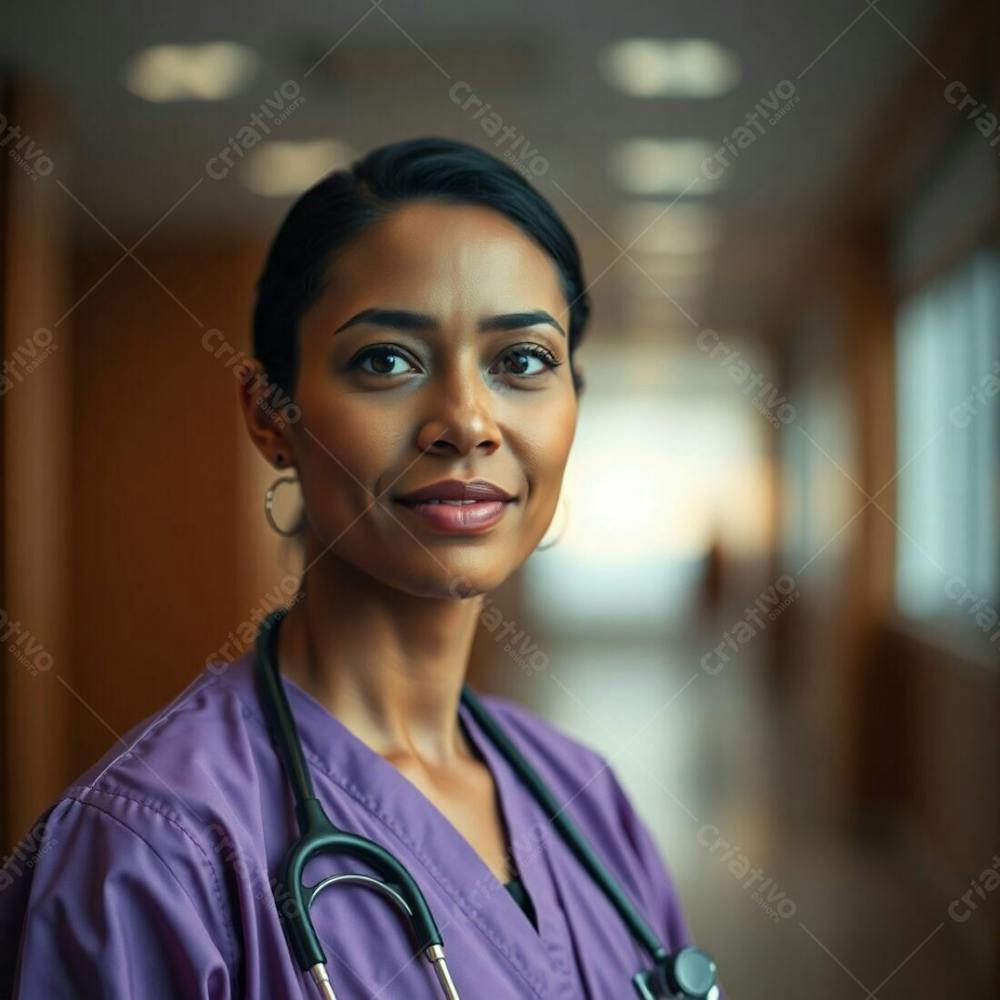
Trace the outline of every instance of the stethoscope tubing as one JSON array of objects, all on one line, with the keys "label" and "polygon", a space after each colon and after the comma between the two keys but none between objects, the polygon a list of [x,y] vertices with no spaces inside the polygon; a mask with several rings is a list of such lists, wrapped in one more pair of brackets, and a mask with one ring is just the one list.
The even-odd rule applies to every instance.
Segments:
[{"label": "stethoscope tubing", "polygon": [[[332,823],[316,795],[293,715],[279,674],[277,651],[278,627],[288,609],[282,608],[268,615],[261,624],[255,642],[255,678],[262,707],[293,795],[299,838],[286,853],[279,881],[292,905],[290,914],[286,910],[286,931],[299,967],[310,975],[324,1000],[337,1000],[326,969],[327,958],[310,916],[310,908],[321,892],[339,885],[360,885],[381,893],[394,906],[410,930],[415,945],[431,965],[446,1000],[461,1000],[445,960],[443,938],[423,893],[405,866],[375,841],[341,830]],[[460,699],[536,800],[550,822],[616,910],[635,940],[646,950],[657,968],[670,969],[670,955],[539,775],[467,684]],[[344,853],[361,861],[378,873],[378,877],[359,873],[332,875],[311,886],[304,881],[304,869],[315,857]],[[698,949],[685,947],[673,957],[704,958],[706,973],[714,984],[714,962]],[[708,989],[682,995],[710,997],[713,993]],[[640,973],[633,980],[641,996],[648,995],[639,984]]]}]

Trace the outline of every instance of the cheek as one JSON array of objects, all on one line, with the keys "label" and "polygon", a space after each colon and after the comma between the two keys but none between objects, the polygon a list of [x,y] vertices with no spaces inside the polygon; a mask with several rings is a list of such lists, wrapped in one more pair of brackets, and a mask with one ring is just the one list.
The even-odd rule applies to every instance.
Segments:
[{"label": "cheek", "polygon": [[327,528],[338,528],[337,522],[344,519],[352,520],[373,501],[377,492],[383,491],[391,485],[383,480],[384,470],[400,467],[397,452],[402,446],[402,439],[393,421],[383,412],[369,412],[362,408],[344,406],[303,410],[301,437],[305,468],[301,471],[308,503]]},{"label": "cheek", "polygon": [[526,473],[533,495],[533,506],[545,513],[551,513],[558,501],[562,480],[575,432],[575,409],[553,413],[551,418],[535,421],[520,439],[519,448],[523,458]]}]

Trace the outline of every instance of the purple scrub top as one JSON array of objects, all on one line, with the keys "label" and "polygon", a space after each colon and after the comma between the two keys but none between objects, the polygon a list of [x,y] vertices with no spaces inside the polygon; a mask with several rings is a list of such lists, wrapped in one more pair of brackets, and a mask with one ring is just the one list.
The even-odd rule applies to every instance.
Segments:
[{"label": "purple scrub top", "polygon": [[[252,650],[228,665],[211,664],[177,699],[133,730],[59,799],[8,858],[0,885],[0,995],[22,998],[316,998],[315,986],[291,958],[278,910],[291,904],[272,892],[284,854],[296,835],[291,795],[264,723],[254,687]],[[422,888],[443,935],[448,963],[461,997],[494,1000],[612,1000],[635,996],[631,977],[648,962],[620,920],[464,706],[459,707],[466,732],[493,773],[516,867],[537,914],[538,930],[461,834],[413,784],[299,687],[283,678],[318,796],[335,825],[375,840],[400,858]],[[486,696],[482,699],[549,786],[670,951],[692,942],[670,875],[649,833],[604,758],[508,699]],[[426,959],[413,957],[408,935],[391,903],[367,888],[340,886],[324,891],[311,910],[338,999],[440,997],[439,986]],[[339,857],[311,861],[305,872],[309,882],[338,871],[368,871],[363,863]]]}]

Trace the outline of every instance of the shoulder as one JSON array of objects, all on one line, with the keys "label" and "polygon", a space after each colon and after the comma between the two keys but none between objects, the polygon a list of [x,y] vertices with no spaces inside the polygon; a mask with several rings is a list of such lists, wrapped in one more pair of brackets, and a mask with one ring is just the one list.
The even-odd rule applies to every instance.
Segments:
[{"label": "shoulder", "polygon": [[632,899],[640,902],[665,942],[675,948],[692,942],[672,874],[650,830],[619,777],[614,760],[509,698],[486,695],[479,697],[552,790],[558,801],[622,884]]},{"label": "shoulder", "polygon": [[240,787],[232,782],[251,776],[255,764],[252,750],[257,725],[241,691],[252,681],[247,656],[228,664],[210,664],[177,697],[122,735],[103,757],[67,788],[64,797],[95,805],[126,802],[161,815],[165,820],[182,825],[204,825],[205,811],[223,807],[227,788]]},{"label": "shoulder", "polygon": [[[204,973],[229,979],[235,968],[237,941],[228,911],[225,863],[219,848],[221,836],[239,822],[239,803],[248,783],[255,781],[254,723],[239,689],[247,683],[247,663],[210,666],[169,703],[125,733],[103,757],[64,790],[27,833],[3,866],[0,936],[14,940],[21,934],[22,964],[33,962],[32,975],[71,978],[70,970],[38,962],[40,955],[55,948],[57,936],[73,942],[82,963],[93,958],[94,968],[102,968],[99,951],[110,952],[133,935],[166,933],[185,940],[185,954]],[[0,988],[9,984],[14,973],[8,963],[0,962]],[[115,993],[110,981],[100,979],[105,996]]]},{"label": "shoulder", "polygon": [[512,698],[491,694],[478,694],[479,700],[498,721],[520,750],[530,756],[534,764],[544,763],[553,768],[571,771],[576,777],[585,772],[600,769],[606,762],[600,753],[585,742],[571,735],[564,729],[534,712]]},{"label": "shoulder", "polygon": [[101,841],[116,842],[120,848],[112,859],[120,867],[152,860],[187,885],[203,885],[207,903],[218,905],[223,875],[218,846],[224,831],[249,824],[240,811],[256,798],[246,792],[259,782],[259,752],[264,724],[255,718],[240,690],[252,682],[247,656],[230,664],[211,664],[173,700],[123,734],[101,759],[70,784],[36,823],[35,831],[44,831],[46,840],[75,845],[80,852],[92,851]]},{"label": "shoulder", "polygon": [[636,840],[636,831],[641,822],[616,772],[613,761],[589,744],[509,698],[487,695],[479,698],[500,723],[510,738],[538,772],[567,811],[586,830],[608,842],[610,850],[640,851],[646,845]]}]

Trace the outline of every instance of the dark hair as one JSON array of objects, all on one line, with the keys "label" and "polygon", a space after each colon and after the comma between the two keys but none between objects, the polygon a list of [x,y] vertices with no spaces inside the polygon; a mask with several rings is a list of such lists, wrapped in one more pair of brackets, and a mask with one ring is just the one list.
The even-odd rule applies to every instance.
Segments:
[{"label": "dark hair", "polygon": [[[253,315],[253,352],[263,365],[269,380],[293,396],[298,370],[297,326],[302,316],[319,297],[338,252],[375,223],[406,202],[421,200],[478,204],[502,213],[542,247],[555,262],[569,309],[569,362],[584,334],[590,311],[577,244],[549,202],[512,167],[487,152],[461,142],[442,138],[417,138],[381,146],[346,169],[332,172],[302,194],[292,206],[274,238],[256,286],[257,294]],[[583,390],[583,378],[572,368],[575,392]]]}]

